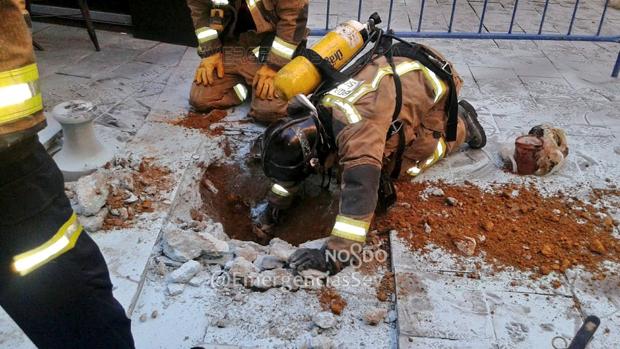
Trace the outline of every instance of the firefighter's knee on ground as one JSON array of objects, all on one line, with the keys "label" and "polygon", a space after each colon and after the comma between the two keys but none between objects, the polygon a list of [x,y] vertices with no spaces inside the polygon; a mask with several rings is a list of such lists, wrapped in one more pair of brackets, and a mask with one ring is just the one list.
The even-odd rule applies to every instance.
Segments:
[{"label": "firefighter's knee on ground", "polygon": [[256,121],[261,123],[270,124],[282,118],[286,117],[286,111],[287,103],[279,99],[265,100],[258,98],[253,98],[251,109],[249,115]]},{"label": "firefighter's knee on ground", "polygon": [[220,109],[232,107],[241,103],[233,89],[221,89],[216,86],[197,84],[194,82],[191,87],[189,99],[189,104],[197,111],[203,112],[204,111],[208,111],[215,108]]}]

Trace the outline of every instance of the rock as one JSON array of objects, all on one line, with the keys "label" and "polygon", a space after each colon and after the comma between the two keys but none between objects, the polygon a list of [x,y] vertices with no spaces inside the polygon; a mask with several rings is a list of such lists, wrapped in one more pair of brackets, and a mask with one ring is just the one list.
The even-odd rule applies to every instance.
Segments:
[{"label": "rock", "polygon": [[108,209],[104,207],[98,213],[93,216],[80,216],[79,221],[82,225],[85,230],[92,233],[98,231],[103,227],[104,221],[108,213]]},{"label": "rock", "polygon": [[257,275],[251,282],[251,286],[260,289],[266,289],[283,286],[286,283],[292,278],[292,274],[287,270],[282,268],[277,268],[279,269],[267,270],[262,272]]},{"label": "rock", "polygon": [[337,347],[330,338],[323,335],[318,335],[316,336],[309,336],[301,341],[298,345],[298,349],[333,349]]},{"label": "rock", "polygon": [[186,283],[192,279],[196,274],[202,270],[202,266],[198,261],[190,260],[177,269],[170,273],[167,278],[169,282],[176,283]]},{"label": "rock", "polygon": [[127,204],[131,204],[136,202],[140,199],[133,193],[128,191],[127,193],[130,195],[123,201]]},{"label": "rock", "polygon": [[464,238],[458,238],[454,240],[453,241],[453,242],[459,251],[460,251],[467,256],[473,256],[475,252],[476,244],[476,240],[473,238],[466,236],[462,237]]},{"label": "rock", "polygon": [[100,171],[97,171],[90,175],[82,177],[78,180],[75,186],[75,191],[79,205],[81,206],[83,215],[90,216],[97,214],[106,203],[109,193],[109,189],[107,181],[107,176]]},{"label": "rock", "polygon": [[275,238],[270,241],[269,246],[269,254],[278,258],[282,261],[286,262],[290,256],[295,250],[293,246],[287,242],[278,238]]},{"label": "rock", "polygon": [[443,196],[445,195],[444,191],[440,188],[434,187],[429,187],[424,190],[425,193],[434,196],[439,196],[437,197]]},{"label": "rock", "polygon": [[147,315],[148,314],[144,313],[139,317],[140,322],[145,322],[147,319]]},{"label": "rock", "polygon": [[222,224],[218,222],[213,223],[209,224],[205,230],[205,233],[211,234],[213,236],[217,239],[224,241],[228,241],[230,239],[229,236],[225,233],[224,228]]},{"label": "rock", "polygon": [[282,261],[278,258],[274,256],[268,255],[259,255],[254,262],[254,264],[261,270],[268,270],[273,269],[280,268],[284,266],[284,262]]},{"label": "rock", "polygon": [[[257,251],[252,248],[248,247],[243,247],[241,248],[237,248],[235,251],[235,256],[240,257],[242,257],[251,262],[253,262],[257,259],[258,253]],[[274,268],[269,268],[272,269]]]},{"label": "rock", "polygon": [[318,249],[322,248],[323,246],[326,242],[328,238],[320,238],[322,239],[313,240],[305,242],[299,245],[299,248],[303,248]]},{"label": "rock", "polygon": [[602,255],[607,253],[605,252],[607,252],[605,247],[601,241],[597,239],[596,239],[592,241],[589,247],[591,251]]},{"label": "rock", "polygon": [[151,318],[154,319],[158,317],[158,312],[157,310],[153,310],[153,312],[151,314]]},{"label": "rock", "polygon": [[129,212],[127,208],[123,207],[122,207],[117,211],[119,211],[119,215],[121,219],[126,220],[129,218]]},{"label": "rock", "polygon": [[300,272],[299,273],[303,278],[308,279],[326,279],[328,275],[328,272],[323,272],[318,270],[312,269],[307,269]]},{"label": "rock", "polygon": [[167,285],[167,291],[170,296],[175,296],[180,294],[184,291],[185,285],[183,284],[173,283],[171,283]]},{"label": "rock", "polygon": [[331,312],[324,311],[316,314],[312,317],[313,322],[318,326],[323,329],[328,329],[334,326],[335,326],[337,321],[335,317]]},{"label": "rock", "polygon": [[190,230],[184,230],[172,228],[165,231],[163,238],[163,251],[165,255],[174,260],[184,262],[198,257],[206,253],[208,258],[219,257],[229,252],[229,246],[227,242],[217,239],[213,235],[204,232],[196,233]]},{"label": "rock", "polygon": [[383,320],[386,316],[388,312],[387,309],[381,308],[373,308],[366,312],[364,316],[364,319],[368,324],[372,326],[376,326],[378,324],[383,321]]},{"label": "rock", "polygon": [[494,224],[490,221],[486,220],[481,223],[481,226],[485,231],[490,232],[493,230],[494,226]]},{"label": "rock", "polygon": [[200,272],[188,281],[189,286],[198,287],[204,283],[204,282],[210,278],[210,274],[207,272],[204,271]]},{"label": "rock", "polygon": [[431,226],[427,223],[425,221],[424,226],[424,230],[426,234],[430,234],[432,231],[432,230]]},{"label": "rock", "polygon": [[554,255],[552,246],[548,244],[544,244],[541,249],[541,253],[546,257],[551,257]]},{"label": "rock", "polygon": [[178,229],[164,230],[163,239],[163,253],[168,257],[176,261],[185,262],[199,257],[202,253],[202,246],[196,240],[200,240],[193,232],[185,231]]},{"label": "rock", "polygon": [[252,273],[258,273],[259,269],[253,264],[242,257],[238,257],[233,260],[229,272],[235,279],[248,279]]},{"label": "rock", "polygon": [[458,200],[453,197],[446,197],[445,202],[450,206],[454,206],[458,205]]}]

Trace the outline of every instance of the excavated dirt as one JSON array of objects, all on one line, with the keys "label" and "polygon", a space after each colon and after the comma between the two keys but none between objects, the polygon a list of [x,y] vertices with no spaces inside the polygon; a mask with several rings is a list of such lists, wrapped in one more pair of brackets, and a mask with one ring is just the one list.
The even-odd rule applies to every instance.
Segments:
[{"label": "excavated dirt", "polygon": [[[152,164],[152,159],[144,159],[139,165],[137,170],[132,171],[131,176],[133,179],[133,193],[136,197],[135,202],[126,202],[129,198],[126,191],[120,190],[112,190],[107,200],[106,205],[110,211],[104,220],[103,229],[105,230],[130,227],[133,219],[136,215],[145,212],[153,212],[155,208],[154,200],[158,200],[158,193],[167,192],[171,189],[170,171],[168,168],[156,166]],[[111,213],[112,210],[122,210],[126,212],[126,217],[116,216]]]},{"label": "excavated dirt", "polygon": [[317,294],[319,299],[319,302],[323,310],[327,311],[331,311],[334,315],[340,315],[347,305],[347,303],[338,292],[334,288],[328,287],[322,287]]},{"label": "excavated dirt", "polygon": [[[255,241],[261,243],[265,243],[269,240],[256,235],[252,227],[251,210],[265,199],[270,187],[270,182],[263,174],[260,166],[248,166],[236,164],[210,165],[201,181],[200,189],[203,202],[203,210],[215,220],[222,223],[227,234],[234,239]],[[272,230],[272,235],[294,244],[298,244],[308,241],[328,236],[337,212],[338,205],[337,196],[325,191],[307,193],[280,218],[280,223]]]},{"label": "excavated dirt", "polygon": [[[606,212],[595,209],[592,205],[560,193],[552,197],[544,197],[536,190],[530,187],[514,185],[497,186],[488,192],[469,184],[457,186],[440,183],[419,183],[399,182],[398,187],[399,203],[386,214],[377,218],[375,224],[380,233],[396,228],[399,236],[407,241],[412,249],[424,252],[431,243],[460,255],[479,255],[483,253],[485,259],[499,269],[509,266],[522,270],[533,271],[535,277],[548,274],[553,271],[563,271],[571,267],[580,265],[595,273],[595,278],[604,278],[606,270],[600,264],[607,260],[620,262],[620,240],[612,236],[615,223]],[[444,195],[428,195],[427,187],[442,188]]]},{"label": "excavated dirt", "polygon": [[216,127],[212,129],[211,125],[220,121],[227,116],[227,111],[215,109],[206,114],[193,112],[188,112],[186,116],[174,120],[170,122],[171,124],[188,128],[200,130],[211,135],[218,135],[222,134],[224,130],[223,126]]},{"label": "excavated dirt", "polygon": [[376,288],[376,298],[381,301],[385,302],[389,300],[391,295],[395,292],[395,287],[394,272],[387,272],[382,278]]}]

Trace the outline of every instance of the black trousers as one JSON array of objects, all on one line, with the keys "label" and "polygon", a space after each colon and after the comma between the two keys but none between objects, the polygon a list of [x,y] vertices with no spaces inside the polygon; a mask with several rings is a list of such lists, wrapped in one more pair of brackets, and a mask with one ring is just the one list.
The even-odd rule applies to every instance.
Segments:
[{"label": "black trousers", "polygon": [[98,247],[86,232],[82,232],[74,248],[23,277],[10,270],[13,256],[34,248],[51,238],[73,213],[70,203],[64,192],[63,176],[56,165],[37,139],[32,138],[7,151],[0,152],[0,304],[38,348],[134,348],[129,321],[122,307],[113,296],[110,276],[104,259]]}]

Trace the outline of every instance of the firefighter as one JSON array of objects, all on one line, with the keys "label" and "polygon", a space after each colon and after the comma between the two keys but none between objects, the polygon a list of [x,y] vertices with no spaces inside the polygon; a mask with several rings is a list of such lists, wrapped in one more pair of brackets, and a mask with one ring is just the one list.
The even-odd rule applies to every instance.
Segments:
[{"label": "firefighter", "polygon": [[291,256],[289,264],[298,271],[311,268],[335,273],[355,259],[355,251],[360,252],[376,209],[385,209],[395,202],[396,192],[392,180],[402,176],[415,177],[465,143],[472,149],[482,148],[486,143],[486,136],[473,107],[466,101],[458,101],[458,94],[462,81],[450,63],[440,54],[425,46],[408,43],[400,43],[392,46],[388,54],[376,56],[349,79],[324,92],[316,92],[312,102],[302,95],[298,95],[289,108],[290,117],[280,120],[265,131],[262,147],[263,171],[273,182],[268,198],[268,207],[257,220],[257,230],[262,233],[269,230],[294,202],[304,179],[313,173],[323,172],[337,161],[340,172],[340,207],[330,236],[323,249],[300,249]]},{"label": "firefighter", "polygon": [[83,230],[65,194],[62,174],[37,138],[37,132],[46,126],[31,36],[16,0],[0,0],[0,93],[0,305],[19,326],[36,346],[42,348],[134,348],[133,339],[130,330],[130,322],[121,306],[113,296],[109,272],[99,248]]},{"label": "firefighter", "polygon": [[258,122],[269,123],[286,116],[286,102],[274,97],[273,79],[277,71],[291,60],[296,49],[307,35],[308,0],[188,0],[199,44],[197,53],[202,59],[196,71],[190,94],[189,102],[197,111],[207,111],[214,108],[222,109],[238,105],[251,96],[252,100],[249,115]]}]

